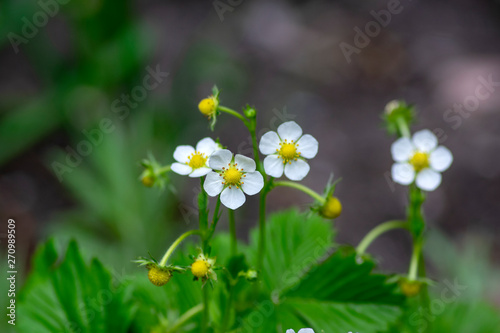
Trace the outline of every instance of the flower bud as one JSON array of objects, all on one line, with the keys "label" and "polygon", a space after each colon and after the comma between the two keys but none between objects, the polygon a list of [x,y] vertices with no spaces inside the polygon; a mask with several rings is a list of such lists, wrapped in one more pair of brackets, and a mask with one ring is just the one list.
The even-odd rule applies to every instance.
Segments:
[{"label": "flower bud", "polygon": [[334,219],[341,215],[342,210],[342,206],[339,200],[335,197],[332,196],[328,198],[327,197],[326,201],[320,210],[320,214],[324,217],[330,219]]},{"label": "flower bud", "polygon": [[400,107],[401,105],[400,101],[396,100],[391,100],[385,107],[385,113],[387,114],[391,114],[393,110],[394,110]]},{"label": "flower bud", "polygon": [[245,273],[245,278],[250,282],[255,282],[258,278],[258,272],[252,268]]},{"label": "flower bud", "polygon": [[160,267],[156,265],[152,265],[147,268],[149,269],[148,276],[149,280],[155,285],[160,287],[164,285],[169,281],[172,276],[172,272],[168,269]]},{"label": "flower bud", "polygon": [[248,118],[255,118],[257,113],[256,109],[248,106],[247,107],[244,111],[244,115]]},{"label": "flower bud", "polygon": [[423,282],[417,281],[411,281],[406,279],[402,279],[400,282],[400,286],[402,293],[408,297],[412,297],[418,295],[421,289],[422,283]]}]

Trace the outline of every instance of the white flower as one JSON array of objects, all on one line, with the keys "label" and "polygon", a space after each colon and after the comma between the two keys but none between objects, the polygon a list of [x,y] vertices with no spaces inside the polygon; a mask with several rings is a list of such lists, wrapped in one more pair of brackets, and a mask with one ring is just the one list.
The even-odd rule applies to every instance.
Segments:
[{"label": "white flower", "polygon": [[216,196],[221,193],[220,197],[222,204],[231,209],[236,209],[243,205],[246,200],[245,194],[250,195],[258,194],[264,185],[263,177],[260,172],[256,171],[256,164],[254,160],[239,154],[233,155],[229,150],[223,149],[213,153],[209,160],[210,167],[214,170],[208,173],[204,183],[204,189],[211,197]]},{"label": "white flower", "polygon": [[173,155],[176,162],[171,165],[171,170],[181,175],[188,175],[193,178],[204,176],[212,170],[208,166],[208,159],[216,150],[220,149],[218,144],[212,139],[207,137],[199,141],[196,146],[196,149],[188,145],[181,145],[176,148]]},{"label": "white flower", "polygon": [[395,162],[392,167],[392,177],[395,182],[404,185],[409,185],[415,181],[416,185],[421,189],[427,191],[433,191],[440,185],[442,177],[440,173],[448,169],[453,160],[452,154],[448,149],[443,146],[438,146],[438,139],[430,130],[422,130],[415,133],[412,139],[403,137],[394,142],[391,147],[392,156]]},{"label": "white flower", "polygon": [[[301,329],[297,332],[300,333],[314,333],[314,331],[310,328],[303,328],[305,329]],[[285,332],[287,333],[294,333],[296,332],[292,329],[290,329]]]},{"label": "white flower", "polygon": [[266,173],[270,176],[278,178],[282,176],[284,172],[289,179],[296,181],[302,180],[308,173],[310,168],[305,159],[310,159],[315,157],[318,151],[318,141],[309,134],[303,135],[301,127],[293,121],[289,121],[282,124],[278,127],[277,132],[271,131],[263,135],[260,141],[259,148],[262,154],[268,155],[264,160],[264,168]]}]

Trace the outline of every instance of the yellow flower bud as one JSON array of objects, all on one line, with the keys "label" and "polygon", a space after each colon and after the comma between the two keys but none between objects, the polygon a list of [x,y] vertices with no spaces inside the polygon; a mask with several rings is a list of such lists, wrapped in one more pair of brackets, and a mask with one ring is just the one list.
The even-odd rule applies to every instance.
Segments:
[{"label": "yellow flower bud", "polygon": [[337,218],[341,214],[342,210],[342,206],[339,200],[335,197],[329,197],[326,201],[324,205],[321,207],[320,212],[321,215],[326,218],[331,219]]},{"label": "yellow flower bud", "polygon": [[198,259],[191,266],[191,270],[193,275],[198,278],[206,277],[209,271],[210,266],[208,262],[204,260]]},{"label": "yellow flower bud", "polygon": [[149,269],[148,276],[149,280],[155,285],[160,287],[164,285],[169,281],[172,276],[172,272],[171,271],[167,269],[163,269],[155,265],[152,265]]},{"label": "yellow flower bud", "polygon": [[400,281],[400,286],[402,293],[408,297],[412,297],[418,295],[421,289],[421,287],[422,283],[418,281],[410,281],[406,279],[404,279]]},{"label": "yellow flower bud", "polygon": [[204,99],[200,101],[198,107],[201,113],[206,116],[211,117],[215,112],[217,107],[215,99],[213,97],[209,97]]}]

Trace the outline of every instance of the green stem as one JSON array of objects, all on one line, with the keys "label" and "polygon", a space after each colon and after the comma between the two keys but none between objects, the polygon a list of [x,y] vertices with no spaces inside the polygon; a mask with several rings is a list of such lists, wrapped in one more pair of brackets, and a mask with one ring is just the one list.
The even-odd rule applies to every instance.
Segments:
[{"label": "green stem", "polygon": [[203,232],[202,243],[202,248],[205,249],[208,243],[207,239],[208,227],[208,198],[207,194],[204,190],[204,181],[205,177],[200,177],[200,192],[198,196],[198,205],[199,225],[199,229]]},{"label": "green stem", "polygon": [[204,307],[203,304],[198,304],[186,312],[168,329],[167,333],[174,332],[176,331],[189,320],[196,315],[202,311]]},{"label": "green stem", "polygon": [[288,181],[280,181],[274,183],[274,186],[282,186],[294,188],[303,192],[307,194],[318,201],[322,204],[326,203],[325,202],[325,198],[313,190],[306,186],[299,183]]},{"label": "green stem", "polygon": [[219,220],[219,212],[221,204],[221,200],[219,195],[218,197],[214,212],[211,225],[206,238],[207,239],[207,243],[210,241],[215,231],[217,224]]},{"label": "green stem", "polygon": [[257,269],[262,272],[263,264],[263,260],[265,252],[266,234],[265,225],[266,227],[266,198],[268,193],[270,189],[270,184],[272,184],[272,176],[265,185],[263,189],[260,194],[259,209],[259,237],[258,248]]},{"label": "green stem", "polygon": [[175,250],[183,240],[191,235],[198,235],[202,236],[203,232],[199,230],[191,230],[186,232],[177,238],[177,240],[173,243],[171,245],[161,260],[159,264],[159,266],[166,266],[168,260]]},{"label": "green stem", "polygon": [[166,165],[168,166],[164,166],[158,169],[157,172],[158,175],[161,175],[170,171],[171,169],[171,165]]},{"label": "green stem", "polygon": [[362,240],[357,247],[356,250],[359,255],[362,255],[371,244],[374,240],[384,233],[391,230],[400,228],[404,229],[408,229],[408,223],[405,221],[399,221],[388,221],[381,224],[372,229]]},{"label": "green stem", "polygon": [[249,124],[247,126],[251,135],[253,150],[254,158],[256,162],[257,168],[264,176],[260,162],[259,150],[257,142],[256,133],[256,120],[254,117]]},{"label": "green stem", "polygon": [[236,117],[244,122],[245,125],[247,125],[247,119],[242,115],[238,112],[234,110],[224,106],[219,105],[217,109],[220,111],[224,112]]},{"label": "green stem", "polygon": [[413,281],[417,279],[418,267],[420,259],[423,242],[423,238],[421,237],[416,240],[415,239],[410,265],[408,276],[408,281]]},{"label": "green stem", "polygon": [[410,138],[410,131],[408,126],[406,122],[402,117],[398,117],[397,122],[399,129],[400,132],[403,137]]},{"label": "green stem", "polygon": [[237,239],[235,221],[234,210],[230,209],[228,209],[229,221],[229,226],[231,238],[230,248],[231,250],[231,255],[234,256],[237,254]]},{"label": "green stem", "polygon": [[230,285],[228,301],[224,312],[223,321],[221,327],[221,331],[222,333],[226,333],[229,320],[231,312],[231,309],[234,298],[234,294],[235,288],[233,284]]},{"label": "green stem", "polygon": [[203,333],[207,332],[209,315],[208,296],[208,289],[206,286],[204,287],[203,288],[202,296],[203,300],[203,306],[202,325],[202,333]]}]

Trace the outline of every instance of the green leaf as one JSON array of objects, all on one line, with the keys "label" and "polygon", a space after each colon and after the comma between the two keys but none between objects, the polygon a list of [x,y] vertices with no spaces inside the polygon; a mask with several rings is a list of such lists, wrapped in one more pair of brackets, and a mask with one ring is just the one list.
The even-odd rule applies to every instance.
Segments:
[{"label": "green leaf", "polygon": [[85,264],[75,241],[70,242],[63,260],[59,255],[52,239],[38,250],[33,261],[33,271],[19,297],[19,320],[17,326],[18,332],[90,332],[94,333],[105,332],[128,332],[134,309],[128,296],[128,287],[123,282],[115,286],[110,272],[106,270],[98,260],[94,259],[90,265]]},{"label": "green leaf", "polygon": [[[405,297],[396,293],[396,285],[387,282],[387,276],[371,273],[376,265],[370,261],[360,261],[352,251],[337,251],[333,253],[333,233],[330,223],[315,215],[302,214],[295,210],[276,214],[270,218],[266,227],[267,246],[262,275],[262,283],[269,293],[269,299],[261,299],[259,304],[271,304],[271,310],[247,313],[240,325],[243,330],[257,317],[261,318],[262,323],[251,329],[255,332],[282,332],[291,328],[297,331],[301,328],[310,327],[319,332],[345,333],[349,331],[368,332],[377,332],[387,330],[402,314],[401,307]],[[257,235],[254,231],[251,244],[254,255],[257,251]]]},{"label": "green leaf", "polygon": [[[309,268],[333,249],[333,232],[330,222],[315,215],[309,216],[296,210],[291,210],[274,214],[268,222],[266,229],[266,254],[263,261],[262,282],[269,292],[282,290],[296,283]],[[257,262],[258,236],[258,230],[254,230],[251,235],[251,246],[253,250],[253,262]]]}]

